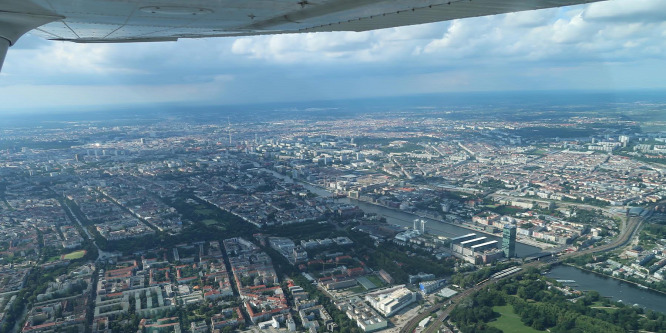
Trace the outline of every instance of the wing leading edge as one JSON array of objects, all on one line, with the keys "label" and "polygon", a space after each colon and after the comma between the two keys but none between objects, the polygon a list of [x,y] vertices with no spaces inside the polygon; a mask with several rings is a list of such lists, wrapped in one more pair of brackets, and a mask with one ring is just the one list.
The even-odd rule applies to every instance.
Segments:
[{"label": "wing leading edge", "polygon": [[6,51],[23,33],[30,31],[47,39],[88,43],[170,41],[182,38],[195,38],[334,31],[362,31],[464,18],[581,4],[600,0],[365,0],[201,0],[195,1],[173,0],[4,0],[0,4],[0,61]]}]

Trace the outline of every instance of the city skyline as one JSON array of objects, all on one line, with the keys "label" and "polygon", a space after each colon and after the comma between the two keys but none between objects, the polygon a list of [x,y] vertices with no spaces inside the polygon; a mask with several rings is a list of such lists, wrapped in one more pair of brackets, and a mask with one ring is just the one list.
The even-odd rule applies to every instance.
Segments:
[{"label": "city skyline", "polygon": [[[294,332],[322,329],[339,333],[410,332],[420,325],[427,331],[488,329],[492,332],[515,332],[514,328],[622,332],[629,326],[658,333],[666,329],[666,242],[666,134],[662,95],[628,95],[613,103],[604,95],[558,95],[554,98],[510,96],[502,103],[479,100],[473,106],[462,101],[457,107],[428,109],[418,107],[374,104],[349,111],[329,109],[275,110],[240,109],[231,117],[214,110],[192,108],[136,114],[132,111],[46,117],[15,123],[7,121],[0,125],[0,305],[0,331],[14,333],[40,333],[53,331],[107,333],[162,329],[194,333],[283,329]],[[533,315],[545,306],[558,315],[541,320]]]},{"label": "city skyline", "polygon": [[[666,80],[666,15],[662,0],[611,0],[582,5],[364,32],[296,34],[212,39],[184,39],[173,43],[83,44],[46,41],[27,34],[10,52],[0,77],[0,292],[0,331],[4,333],[127,333],[140,332],[209,333],[306,332],[359,333],[666,332]],[[313,0],[280,4],[299,13],[368,2]],[[125,1],[128,9],[167,15],[207,13],[205,8],[143,6]],[[459,2],[460,6],[495,8],[492,2]],[[526,5],[554,5],[546,0]],[[121,3],[105,0],[108,9]]]}]

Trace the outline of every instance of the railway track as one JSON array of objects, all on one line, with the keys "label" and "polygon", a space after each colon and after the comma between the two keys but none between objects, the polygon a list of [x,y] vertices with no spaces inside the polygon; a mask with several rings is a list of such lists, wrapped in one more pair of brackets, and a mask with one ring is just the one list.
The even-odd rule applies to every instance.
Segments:
[{"label": "railway track", "polygon": [[[503,277],[499,279],[490,279],[467,290],[451,298],[449,301],[435,304],[426,311],[411,319],[400,331],[400,333],[408,333],[413,331],[418,323],[448,303],[446,309],[423,331],[426,333],[433,333],[437,332],[442,324],[448,317],[457,304],[465,298],[491,284],[496,283],[501,280],[507,278],[520,274],[525,271],[524,269],[520,271]],[[534,267],[538,268],[547,265],[556,264],[566,259],[573,258],[589,254],[612,250],[624,246],[635,237],[643,221],[642,217],[631,217],[626,220],[619,236],[612,242],[601,246],[577,252],[567,253],[557,258],[557,260],[545,262],[541,261],[535,261],[524,264],[518,267],[527,268]]]}]

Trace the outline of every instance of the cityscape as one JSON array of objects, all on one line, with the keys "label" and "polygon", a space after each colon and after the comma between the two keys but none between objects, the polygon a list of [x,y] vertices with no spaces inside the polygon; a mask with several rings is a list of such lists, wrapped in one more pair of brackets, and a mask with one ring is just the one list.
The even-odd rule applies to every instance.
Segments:
[{"label": "cityscape", "polygon": [[577,95],[576,103],[539,97],[539,103],[517,99],[510,104],[483,101],[471,104],[424,98],[395,104],[352,101],[225,109],[203,108],[144,111],[94,112],[38,118],[9,117],[0,127],[0,332],[177,332],[628,332],[666,332],[666,122],[663,96],[656,94],[610,103],[596,95]]}]

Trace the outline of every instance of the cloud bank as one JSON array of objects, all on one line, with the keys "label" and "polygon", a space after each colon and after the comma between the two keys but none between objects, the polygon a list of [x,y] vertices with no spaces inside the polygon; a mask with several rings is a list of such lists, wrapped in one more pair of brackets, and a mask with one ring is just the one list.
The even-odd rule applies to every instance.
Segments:
[{"label": "cloud bank", "polygon": [[287,101],[386,96],[457,91],[538,90],[557,89],[666,89],[666,82],[660,79],[666,72],[666,15],[662,0],[611,0],[587,5],[508,14],[365,32],[319,33],[212,39],[182,40],[174,43],[118,44],[98,44],[92,45],[45,41],[33,36],[25,36],[9,53],[0,78],[0,113],[26,109],[60,109],[72,106],[94,106],[175,102],[190,102],[200,104],[238,104],[254,102]]}]

